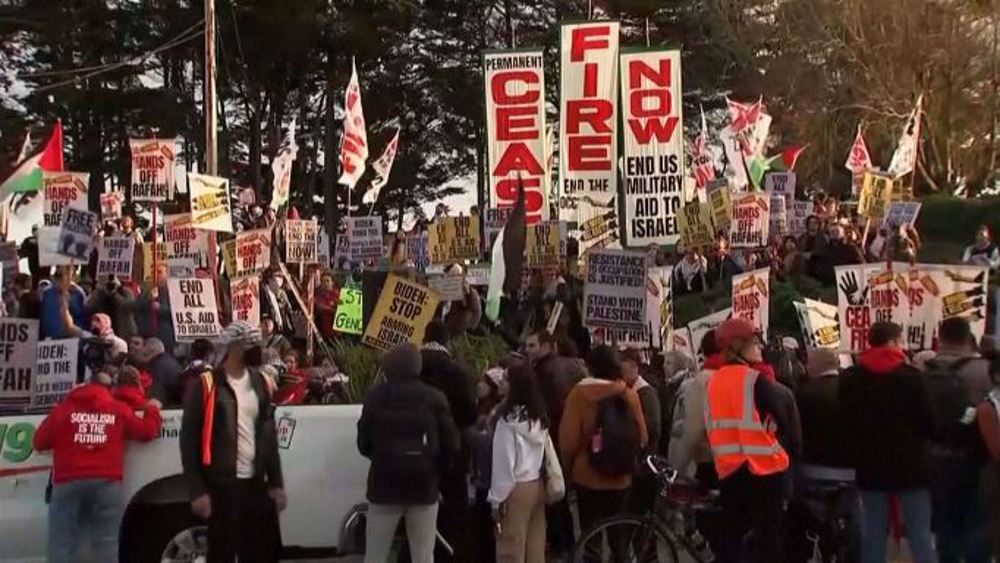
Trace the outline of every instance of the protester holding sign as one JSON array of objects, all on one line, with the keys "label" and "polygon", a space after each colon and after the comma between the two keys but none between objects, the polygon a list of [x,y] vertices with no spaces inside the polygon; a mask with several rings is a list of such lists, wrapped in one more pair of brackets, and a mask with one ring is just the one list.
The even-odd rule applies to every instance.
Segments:
[{"label": "protester holding sign", "polygon": [[333,275],[328,272],[323,272],[320,277],[320,285],[316,288],[314,298],[314,311],[316,323],[323,337],[332,341],[336,335],[334,328],[337,309],[340,298],[340,289],[335,286]]}]

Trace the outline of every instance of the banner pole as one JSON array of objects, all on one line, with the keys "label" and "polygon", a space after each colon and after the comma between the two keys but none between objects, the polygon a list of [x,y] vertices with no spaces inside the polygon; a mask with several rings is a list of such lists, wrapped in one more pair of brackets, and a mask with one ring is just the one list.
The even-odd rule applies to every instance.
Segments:
[{"label": "banner pole", "polygon": [[[151,205],[152,213],[152,240],[151,244],[152,264],[151,274],[152,282],[151,295],[155,294],[155,299],[157,306],[159,303],[159,282],[157,273],[158,269],[157,250],[157,205],[155,201]],[[151,301],[152,317],[151,321],[154,334],[158,329],[158,312]]]},{"label": "banner pole", "polygon": [[646,47],[650,47],[651,44],[650,39],[650,32],[649,17],[645,18],[645,35]]}]

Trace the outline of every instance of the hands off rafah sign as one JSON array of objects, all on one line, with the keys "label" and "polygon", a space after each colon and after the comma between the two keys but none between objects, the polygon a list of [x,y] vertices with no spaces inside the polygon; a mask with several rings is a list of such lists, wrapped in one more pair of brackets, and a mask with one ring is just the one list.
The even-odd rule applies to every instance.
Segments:
[{"label": "hands off rafah sign", "polygon": [[39,327],[39,321],[19,318],[0,318],[0,409],[23,408],[30,403],[33,388]]},{"label": "hands off rafah sign", "polygon": [[[619,48],[619,22],[600,21],[567,24],[561,25],[560,107],[559,136],[560,156],[559,161],[560,219],[583,224],[596,217],[615,212],[617,188],[616,157],[617,153],[618,95],[617,79]],[[605,238],[617,236],[617,230],[604,229],[598,237],[581,239],[581,251],[600,244]]]},{"label": "hands off rafah sign", "polygon": [[267,270],[271,257],[271,232],[268,228],[238,233],[235,242],[235,277],[242,277],[258,275]]},{"label": "hands off rafah sign", "polygon": [[259,278],[256,276],[249,276],[233,280],[230,284],[233,314],[233,319],[248,322],[257,326],[260,322],[260,303],[259,299],[260,293]]},{"label": "hands off rafah sign", "polygon": [[428,243],[430,254],[430,260],[432,264],[449,264],[466,260],[478,259],[481,255],[479,220],[479,216],[461,216],[457,217],[443,217],[436,220],[429,230]]},{"label": "hands off rafah sign", "polygon": [[511,207],[516,203],[519,183],[524,185],[527,224],[532,224],[547,218],[548,210],[545,181],[547,175],[545,121],[545,92],[543,54],[542,50],[519,50],[484,53],[483,59],[487,138],[489,207],[493,209]]},{"label": "hands off rafah sign", "polygon": [[66,209],[71,208],[82,210],[87,210],[88,206],[87,198],[89,174],[72,172],[43,172],[43,227],[50,227],[59,228],[64,220]]},{"label": "hands off rafah sign", "polygon": [[684,201],[684,143],[682,109],[681,63],[680,51],[644,51],[626,51],[620,56],[624,144],[623,149],[623,208],[624,238],[626,246],[637,247],[652,244],[674,244],[681,238],[677,218]]},{"label": "hands off rafah sign", "polygon": [[769,279],[770,271],[768,267],[737,275],[732,278],[732,318],[742,318],[750,322],[760,334],[767,336],[769,325]]},{"label": "hands off rafah sign", "polygon": [[164,229],[167,249],[166,254],[170,275],[177,277],[193,277],[200,272],[207,272],[209,268],[209,232],[193,227],[191,214],[181,213],[166,216]]},{"label": "hands off rafah sign", "polygon": [[136,239],[132,237],[104,237],[99,240],[98,248],[97,279],[106,279],[109,275],[121,279],[126,279],[132,276]]},{"label": "hands off rafah sign", "polygon": [[174,331],[178,342],[191,342],[200,338],[206,338],[210,339],[218,336],[221,332],[221,326],[219,318],[215,291],[214,280],[210,279],[180,278],[168,278],[169,299],[173,318]]},{"label": "hands off rafah sign", "polygon": [[174,140],[166,140],[156,139],[140,140],[130,139],[132,166],[131,196],[134,202],[162,202],[172,199],[175,185],[175,175],[174,166],[176,155],[176,144]]},{"label": "hands off rafah sign", "polygon": [[731,248],[762,248],[766,246],[768,241],[770,217],[769,212],[769,201],[766,195],[755,193],[751,193],[739,197],[732,202],[732,219],[729,232],[729,240]]},{"label": "hands off rafah sign", "polygon": [[634,329],[641,330],[646,327],[646,285],[648,257],[645,252],[613,250],[594,250],[588,254],[587,265],[587,276],[584,291],[584,324],[591,328]]}]

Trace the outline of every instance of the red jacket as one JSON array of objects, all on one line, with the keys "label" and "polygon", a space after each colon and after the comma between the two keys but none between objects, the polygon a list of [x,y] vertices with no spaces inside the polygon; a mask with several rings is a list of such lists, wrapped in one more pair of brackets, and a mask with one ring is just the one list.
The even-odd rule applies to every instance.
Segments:
[{"label": "red jacket", "polygon": [[116,481],[122,480],[125,445],[127,439],[149,441],[157,437],[160,431],[161,421],[159,409],[149,406],[145,407],[143,417],[137,416],[129,405],[114,398],[110,389],[102,385],[91,383],[74,389],[45,419],[35,433],[33,442],[36,450],[53,450],[53,481],[57,484],[80,479],[106,479]]}]

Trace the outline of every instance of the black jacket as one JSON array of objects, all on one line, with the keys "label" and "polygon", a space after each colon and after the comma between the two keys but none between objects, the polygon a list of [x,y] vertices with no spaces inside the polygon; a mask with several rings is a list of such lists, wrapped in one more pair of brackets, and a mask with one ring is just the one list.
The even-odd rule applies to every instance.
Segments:
[{"label": "black jacket", "polygon": [[429,349],[425,347],[421,351],[422,363],[421,380],[436,389],[442,392],[447,399],[454,422],[460,430],[475,426],[478,416],[476,400],[473,393],[472,380],[465,370],[445,350]]},{"label": "black jacket", "polygon": [[[358,447],[360,454],[372,460],[368,475],[367,498],[372,504],[406,505],[426,505],[438,502],[441,473],[460,451],[459,433],[451,414],[446,397],[438,390],[418,380],[406,380],[389,380],[370,391],[365,400],[361,416],[358,422]],[[392,424],[398,419],[400,412],[411,412],[416,409],[425,409],[434,419],[436,426],[437,469],[425,472],[422,479],[414,479],[412,467],[400,467],[398,462],[399,455],[383,455],[381,450],[397,435]]]},{"label": "black jacket", "polygon": [[151,398],[155,398],[165,405],[178,405],[184,398],[181,393],[180,376],[184,369],[174,357],[167,352],[163,352],[150,360],[146,367],[152,378],[152,384],[149,391]]},{"label": "black jacket", "polygon": [[[202,462],[202,434],[205,417],[205,411],[203,398],[204,386],[201,377],[195,380],[185,398],[180,437],[181,460],[191,499],[204,495],[213,483],[236,481],[237,431],[237,419],[238,407],[234,393],[221,369],[213,373],[216,388],[211,443],[211,465],[205,466]],[[269,488],[283,488],[283,479],[274,416],[274,412],[263,376],[257,370],[250,370],[251,384],[259,399],[259,413],[256,423],[255,446],[255,477],[265,479]]]},{"label": "black jacket", "polygon": [[858,484],[861,489],[895,491],[928,487],[931,476],[929,444],[935,428],[932,406],[926,380],[913,366],[903,363],[903,353],[876,347],[860,355],[859,364],[846,372],[840,381],[841,413],[852,465],[856,471]]},{"label": "black jacket", "polygon": [[555,441],[557,438],[559,425],[568,395],[575,385],[581,381],[587,374],[586,369],[581,362],[575,359],[562,357],[552,353],[539,359],[534,366],[537,384],[548,414],[550,433]]},{"label": "black jacket", "polygon": [[803,441],[803,463],[833,467],[849,467],[845,446],[839,395],[840,379],[837,374],[807,379],[795,392],[801,418]]}]

